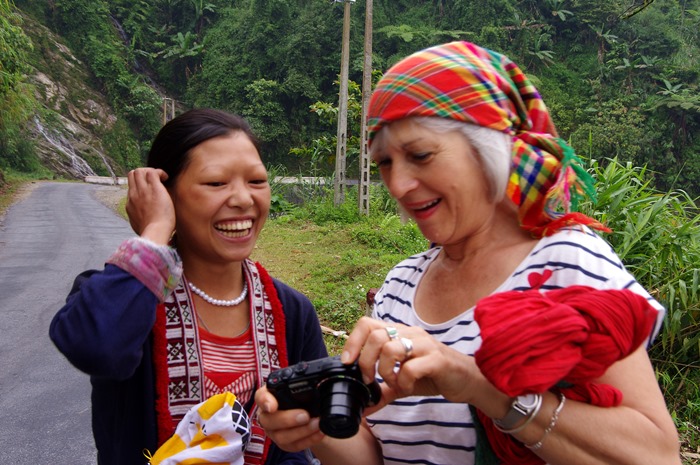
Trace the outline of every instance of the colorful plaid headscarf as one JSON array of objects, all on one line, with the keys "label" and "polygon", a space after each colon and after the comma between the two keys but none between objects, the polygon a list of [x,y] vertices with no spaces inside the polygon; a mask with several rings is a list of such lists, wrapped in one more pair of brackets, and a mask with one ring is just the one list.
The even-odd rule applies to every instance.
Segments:
[{"label": "colorful plaid headscarf", "polygon": [[572,148],[558,136],[547,109],[539,93],[518,66],[505,56],[468,42],[452,42],[423,50],[409,56],[390,68],[378,83],[371,97],[368,114],[369,145],[383,125],[403,118],[415,116],[427,116],[448,118],[497,130],[512,136],[512,168],[506,194],[519,208],[520,225],[538,237],[551,234],[562,227],[573,224],[585,224],[597,229],[608,230],[604,226],[582,214],[570,211],[585,194],[595,200],[592,178],[582,167]]}]

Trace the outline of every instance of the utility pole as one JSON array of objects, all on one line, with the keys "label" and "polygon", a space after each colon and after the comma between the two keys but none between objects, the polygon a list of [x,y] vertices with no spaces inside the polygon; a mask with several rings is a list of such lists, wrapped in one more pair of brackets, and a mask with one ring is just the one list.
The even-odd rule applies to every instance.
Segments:
[{"label": "utility pole", "polygon": [[372,44],[373,0],[366,0],[364,42],[364,55],[363,74],[362,95],[361,128],[360,172],[359,188],[358,195],[359,210],[360,214],[369,215],[370,179],[370,160],[368,150],[368,134],[367,130],[368,122],[367,117],[369,100],[371,95],[372,77]]},{"label": "utility pole", "polygon": [[345,195],[346,160],[347,150],[347,118],[348,96],[349,41],[350,25],[350,4],[356,0],[333,0],[336,2],[344,2],[344,15],[342,37],[342,41],[340,82],[337,139],[337,144],[335,170],[334,195],[334,203],[337,207],[344,201]]}]

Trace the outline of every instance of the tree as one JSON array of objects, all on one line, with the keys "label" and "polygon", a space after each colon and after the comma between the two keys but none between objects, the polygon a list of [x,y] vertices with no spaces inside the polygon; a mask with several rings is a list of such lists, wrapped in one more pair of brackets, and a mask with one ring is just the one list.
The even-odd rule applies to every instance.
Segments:
[{"label": "tree", "polygon": [[21,27],[22,21],[20,17],[14,10],[14,6],[10,0],[0,0],[0,101],[4,100],[8,95],[16,89],[17,85],[24,81],[24,73],[28,71],[27,58],[27,53],[31,50],[32,46],[30,40],[23,32]]},{"label": "tree", "polygon": [[31,171],[39,166],[31,144],[31,140],[25,137],[22,130],[24,124],[30,118],[34,104],[32,93],[26,82],[25,74],[28,70],[28,54],[32,49],[32,44],[21,28],[22,20],[15,10],[13,3],[9,0],[0,0],[0,156],[0,167],[17,169],[21,171]]},{"label": "tree", "polygon": [[[333,79],[338,73],[342,12],[321,2],[306,2],[259,0],[248,0],[221,10],[221,19],[208,30],[205,38],[207,45],[203,52],[202,68],[188,83],[187,98],[196,106],[213,106],[252,116],[262,125],[258,130],[263,140],[275,140],[264,147],[269,160],[279,163],[289,163],[289,148],[318,136],[321,129],[317,120],[309,117],[308,107],[316,100],[330,96],[333,91]],[[262,90],[259,86],[247,87],[263,81],[267,90],[275,89],[270,95],[282,121],[255,117],[257,110],[248,99],[250,90]],[[269,112],[272,107],[265,105],[262,111]],[[295,4],[307,3],[306,9]]]}]

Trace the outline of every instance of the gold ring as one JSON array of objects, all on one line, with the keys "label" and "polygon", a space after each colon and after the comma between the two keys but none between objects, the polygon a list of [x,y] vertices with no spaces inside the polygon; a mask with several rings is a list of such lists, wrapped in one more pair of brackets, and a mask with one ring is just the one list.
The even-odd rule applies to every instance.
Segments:
[{"label": "gold ring", "polygon": [[396,327],[390,326],[386,326],[385,328],[386,332],[392,342],[398,338],[398,331]]}]

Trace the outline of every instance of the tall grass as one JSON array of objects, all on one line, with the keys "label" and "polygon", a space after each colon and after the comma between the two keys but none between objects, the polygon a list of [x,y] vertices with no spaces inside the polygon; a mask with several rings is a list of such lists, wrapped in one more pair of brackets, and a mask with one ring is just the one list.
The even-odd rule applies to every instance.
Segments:
[{"label": "tall grass", "polygon": [[700,306],[700,217],[697,203],[683,191],[660,192],[651,186],[652,175],[645,168],[611,159],[601,162],[590,161],[590,171],[596,179],[597,204],[587,203],[581,210],[605,222],[614,231],[606,237],[625,265],[637,279],[667,310],[662,331],[650,351],[659,383],[686,449],[695,451],[700,450]]},{"label": "tall grass", "polygon": [[641,284],[653,294],[667,309],[663,332],[652,352],[661,360],[684,364],[698,363],[700,359],[700,232],[700,220],[699,211],[694,201],[684,191],[660,192],[650,186],[649,173],[643,168],[635,167],[628,163],[623,165],[614,158],[603,165],[592,161],[591,171],[596,178],[598,201],[595,210],[592,204],[584,205],[584,211],[599,218],[613,230],[606,238],[628,268]]}]

